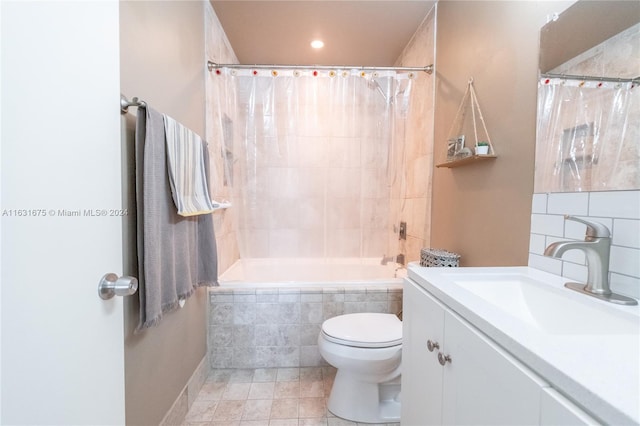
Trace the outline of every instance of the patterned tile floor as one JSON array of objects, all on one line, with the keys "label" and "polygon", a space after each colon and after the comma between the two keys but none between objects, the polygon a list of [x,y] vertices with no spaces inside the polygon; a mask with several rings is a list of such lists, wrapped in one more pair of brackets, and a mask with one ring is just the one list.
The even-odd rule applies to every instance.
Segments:
[{"label": "patterned tile floor", "polygon": [[[361,424],[338,418],[327,410],[326,403],[335,375],[335,369],[331,367],[306,367],[301,368],[237,369],[217,369],[212,371],[197,397],[184,421],[183,426],[352,426]],[[396,426],[400,423],[389,423]]]}]

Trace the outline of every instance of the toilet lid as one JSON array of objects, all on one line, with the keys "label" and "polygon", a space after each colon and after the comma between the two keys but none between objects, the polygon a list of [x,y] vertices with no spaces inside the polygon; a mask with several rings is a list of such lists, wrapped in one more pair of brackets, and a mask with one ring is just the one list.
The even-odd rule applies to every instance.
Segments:
[{"label": "toilet lid", "polygon": [[402,323],[395,314],[369,313],[356,313],[338,316],[327,320],[322,324],[322,331],[326,338],[330,341],[348,346],[378,348],[394,346],[402,344]]}]

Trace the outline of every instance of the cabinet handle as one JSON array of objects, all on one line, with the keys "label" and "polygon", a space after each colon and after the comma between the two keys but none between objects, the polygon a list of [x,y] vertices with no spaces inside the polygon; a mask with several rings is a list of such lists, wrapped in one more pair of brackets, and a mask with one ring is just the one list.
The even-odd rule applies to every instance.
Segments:
[{"label": "cabinet handle", "polygon": [[439,349],[439,345],[438,343],[434,341],[428,340],[427,343],[427,347],[430,352],[433,352],[434,350],[435,349]]},{"label": "cabinet handle", "polygon": [[451,363],[452,361],[451,357],[448,355],[444,355],[443,353],[439,352],[438,353],[438,362],[444,367],[447,362]]}]

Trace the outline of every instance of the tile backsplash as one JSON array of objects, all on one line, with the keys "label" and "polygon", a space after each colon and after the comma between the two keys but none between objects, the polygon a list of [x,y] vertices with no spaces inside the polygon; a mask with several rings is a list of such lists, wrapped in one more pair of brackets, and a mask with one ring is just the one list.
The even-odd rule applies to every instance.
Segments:
[{"label": "tile backsplash", "polygon": [[567,251],[561,260],[542,255],[549,244],[561,240],[584,240],[586,228],[580,223],[564,220],[564,215],[568,214],[592,221],[600,222],[608,227],[612,234],[612,241],[610,265],[610,281],[612,291],[640,299],[640,191],[609,191],[605,192],[545,193],[534,194],[532,203],[531,232],[529,254],[529,266],[582,282],[586,281],[587,275],[586,258],[580,250]]}]

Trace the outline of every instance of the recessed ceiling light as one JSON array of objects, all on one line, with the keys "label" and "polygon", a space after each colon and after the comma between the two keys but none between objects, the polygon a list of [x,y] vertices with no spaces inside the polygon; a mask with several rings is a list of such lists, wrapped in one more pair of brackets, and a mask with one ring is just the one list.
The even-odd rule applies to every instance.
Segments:
[{"label": "recessed ceiling light", "polygon": [[311,47],[315,49],[319,49],[323,47],[324,46],[324,42],[320,40],[313,40],[311,43]]}]

